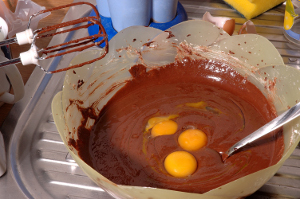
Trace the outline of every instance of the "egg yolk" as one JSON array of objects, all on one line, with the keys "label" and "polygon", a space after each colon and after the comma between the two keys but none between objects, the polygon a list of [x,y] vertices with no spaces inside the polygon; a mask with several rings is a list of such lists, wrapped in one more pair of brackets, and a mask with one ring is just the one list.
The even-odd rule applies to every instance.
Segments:
[{"label": "egg yolk", "polygon": [[179,116],[177,115],[168,115],[170,116],[154,117],[149,119],[145,129],[146,132],[150,130],[152,128],[157,124],[161,122],[177,118]]},{"label": "egg yolk", "polygon": [[189,176],[194,173],[197,167],[197,162],[194,156],[188,152],[184,151],[175,151],[170,154],[165,158],[164,165],[167,172],[171,175],[175,177],[181,178]]},{"label": "egg yolk", "polygon": [[203,101],[199,101],[201,102],[191,103],[187,103],[185,104],[186,106],[195,108],[204,109],[207,107],[207,103]]},{"label": "egg yolk", "polygon": [[207,144],[207,138],[206,134],[202,131],[197,129],[188,129],[180,134],[178,138],[178,142],[180,146],[184,149],[188,151],[194,151],[199,149],[203,147]]},{"label": "egg yolk", "polygon": [[177,123],[171,120],[167,120],[163,121],[157,124],[153,127],[151,131],[151,135],[154,137],[164,135],[169,135],[174,134],[177,130],[178,126]]}]

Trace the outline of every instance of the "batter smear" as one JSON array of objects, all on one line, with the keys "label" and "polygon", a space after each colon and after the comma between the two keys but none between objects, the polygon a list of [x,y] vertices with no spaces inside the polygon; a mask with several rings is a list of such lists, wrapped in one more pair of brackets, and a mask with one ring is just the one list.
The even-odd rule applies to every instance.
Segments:
[{"label": "batter smear", "polygon": [[[187,192],[203,193],[239,178],[275,164],[281,159],[284,148],[282,130],[274,132],[235,154],[223,164],[219,152],[224,152],[235,143],[276,117],[273,105],[264,96],[259,89],[229,66],[221,62],[204,59],[193,60],[188,58],[167,65],[146,71],[146,67],[142,65],[133,66],[130,70],[132,77],[112,98],[102,109],[92,130],[85,129],[84,121],[78,132],[79,139],[76,143],[68,142],[79,151],[79,156],[87,163],[101,174],[117,184],[163,188]],[[178,136],[187,129],[198,129],[205,133],[207,137],[206,146],[194,151],[189,151],[195,158],[197,162],[197,167],[194,173],[186,177],[174,177],[167,172],[164,166],[164,160],[171,153],[177,151],[186,151],[178,144]],[[151,136],[151,129],[145,130],[150,118],[161,117],[169,118],[178,125],[175,134],[167,135]],[[85,118],[90,116],[86,110],[81,110]]]}]

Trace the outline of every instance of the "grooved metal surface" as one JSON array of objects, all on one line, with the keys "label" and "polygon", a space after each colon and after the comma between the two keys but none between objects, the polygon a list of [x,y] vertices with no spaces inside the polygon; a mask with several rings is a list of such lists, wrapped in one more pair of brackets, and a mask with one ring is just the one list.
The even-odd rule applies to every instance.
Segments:
[{"label": "grooved metal surface", "polygon": [[[96,198],[107,199],[111,197],[88,178],[69,155],[66,148],[63,144],[57,131],[51,113],[51,102],[54,95],[62,89],[64,74],[46,75],[38,69],[36,69],[26,85],[26,94],[23,100],[15,105],[1,129],[4,135],[6,145],[8,161],[8,172],[0,180],[0,193],[2,198],[38,198],[49,199],[47,198],[81,199]],[[299,145],[292,155],[285,163],[271,180],[264,185],[259,191],[248,197],[249,199],[294,198],[300,198],[300,148]],[[300,48],[288,42],[283,35],[282,28],[285,6],[281,5],[252,20],[255,24],[257,28],[258,34],[266,37],[273,43],[283,57],[285,63],[294,67],[300,69]],[[200,19],[207,10],[214,16],[224,16],[236,19],[236,31],[246,20],[221,0],[180,0],[187,12],[190,19]],[[63,58],[45,62],[46,68],[64,67],[68,64],[74,55],[62,57]],[[83,16],[87,15],[90,11],[86,10],[70,9],[65,18],[67,21],[79,13]],[[66,37],[59,37],[51,41],[50,45],[66,41],[77,35],[69,35]],[[87,34],[85,30],[74,33],[76,34]]]}]

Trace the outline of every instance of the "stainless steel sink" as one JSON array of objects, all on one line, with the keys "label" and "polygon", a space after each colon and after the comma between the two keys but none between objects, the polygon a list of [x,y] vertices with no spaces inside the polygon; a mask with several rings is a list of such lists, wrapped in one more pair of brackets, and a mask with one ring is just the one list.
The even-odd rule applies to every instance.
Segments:
[{"label": "stainless steel sink", "polygon": [[[89,198],[100,198],[102,199],[111,198],[107,193],[93,183],[81,170],[69,155],[67,150],[63,144],[57,131],[51,113],[50,106],[53,96],[62,89],[64,73],[52,75],[45,75],[38,67],[33,73],[26,85],[26,94],[24,98],[14,106],[6,120],[1,128],[5,140],[8,166],[7,173],[0,178],[0,198],[12,199],[33,198],[66,198],[70,199]],[[300,148],[299,145],[292,155],[285,163],[272,179],[263,186],[259,191],[248,197],[252,199],[287,198],[300,198]],[[300,48],[287,42],[283,35],[282,28],[285,7],[282,5],[252,20],[256,25],[258,33],[269,39],[275,46],[283,57],[285,63],[294,67],[300,70]],[[213,16],[228,16],[236,19],[237,25],[237,31],[245,20],[239,14],[220,0],[180,0],[185,8],[190,19],[197,19],[201,18],[205,11],[210,11]],[[74,54],[43,62],[44,67],[50,69],[65,67],[75,55]],[[87,16],[90,11],[86,8],[75,7],[68,12],[64,20],[73,19],[80,16]],[[59,36],[52,40],[50,45],[52,45],[69,40],[77,35],[87,34],[87,30],[82,30],[67,36]]]}]

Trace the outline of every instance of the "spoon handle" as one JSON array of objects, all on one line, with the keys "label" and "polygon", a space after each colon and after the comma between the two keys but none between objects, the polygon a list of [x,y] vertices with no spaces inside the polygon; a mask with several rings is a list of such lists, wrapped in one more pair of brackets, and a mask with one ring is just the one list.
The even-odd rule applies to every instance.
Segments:
[{"label": "spoon handle", "polygon": [[235,144],[231,147],[224,153],[223,152],[222,157],[223,161],[224,161],[233,153],[244,146],[275,130],[280,127],[299,116],[300,114],[300,102],[294,106],[277,117],[271,121],[252,133]]}]

